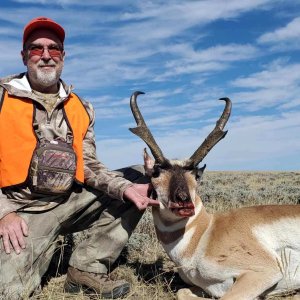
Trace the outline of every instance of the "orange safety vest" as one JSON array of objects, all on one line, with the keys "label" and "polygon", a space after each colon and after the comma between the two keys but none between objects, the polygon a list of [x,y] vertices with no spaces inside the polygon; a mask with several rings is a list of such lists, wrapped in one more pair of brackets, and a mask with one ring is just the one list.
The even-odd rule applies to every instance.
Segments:
[{"label": "orange safety vest", "polygon": [[[32,156],[37,143],[37,138],[33,129],[34,109],[33,101],[29,99],[17,97],[10,95],[6,91],[0,105],[1,109],[0,114],[0,188],[8,187],[20,184],[25,183],[27,178]],[[80,183],[84,182],[83,142],[90,122],[90,118],[81,101],[77,95],[71,93],[68,99],[64,103],[65,115],[73,133],[73,148],[77,156],[77,165],[75,177]]]}]

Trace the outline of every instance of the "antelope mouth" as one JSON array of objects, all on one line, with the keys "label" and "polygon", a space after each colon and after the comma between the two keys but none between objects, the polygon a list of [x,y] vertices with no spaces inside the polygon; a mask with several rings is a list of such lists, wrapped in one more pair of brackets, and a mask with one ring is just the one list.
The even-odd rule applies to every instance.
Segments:
[{"label": "antelope mouth", "polygon": [[190,217],[194,215],[195,213],[195,209],[194,205],[192,201],[178,202],[172,202],[170,201],[168,206],[172,213],[173,213],[178,216],[183,217]]}]

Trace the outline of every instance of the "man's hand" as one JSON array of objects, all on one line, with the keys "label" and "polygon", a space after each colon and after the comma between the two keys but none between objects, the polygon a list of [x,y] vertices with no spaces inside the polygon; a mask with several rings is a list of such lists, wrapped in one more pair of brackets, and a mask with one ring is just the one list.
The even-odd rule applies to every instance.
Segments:
[{"label": "man's hand", "polygon": [[159,201],[149,198],[148,197],[149,194],[151,190],[151,188],[150,184],[133,184],[133,186],[128,187],[124,192],[124,197],[130,201],[134,203],[139,210],[143,210],[147,208],[149,206],[159,206]]},{"label": "man's hand", "polygon": [[0,220],[0,238],[2,235],[2,240],[5,252],[10,255],[11,251],[11,246],[17,254],[20,254],[21,250],[26,247],[24,236],[28,236],[28,227],[24,219],[19,216],[14,212],[8,214]]}]

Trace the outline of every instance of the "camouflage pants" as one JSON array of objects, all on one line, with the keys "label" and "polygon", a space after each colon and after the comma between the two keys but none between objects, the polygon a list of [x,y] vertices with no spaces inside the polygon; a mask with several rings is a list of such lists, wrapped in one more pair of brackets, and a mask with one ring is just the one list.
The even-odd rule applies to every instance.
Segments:
[{"label": "camouflage pants", "polygon": [[[102,193],[93,189],[85,188],[79,193],[73,192],[67,201],[48,211],[35,213],[22,212],[18,213],[27,223],[29,227],[29,235],[26,239],[27,248],[18,255],[13,252],[8,255],[1,249],[0,254],[0,299],[23,299],[29,296],[41,283],[41,278],[48,269],[51,259],[57,247],[57,239],[59,235],[85,230],[86,239],[80,242],[72,253],[69,264],[74,267],[84,271],[99,273],[105,273],[109,270],[110,266],[117,258],[140,219],[143,213],[139,211],[131,202],[124,202],[110,198]],[[123,169],[124,177],[132,181],[143,181],[143,168],[137,167]]]}]

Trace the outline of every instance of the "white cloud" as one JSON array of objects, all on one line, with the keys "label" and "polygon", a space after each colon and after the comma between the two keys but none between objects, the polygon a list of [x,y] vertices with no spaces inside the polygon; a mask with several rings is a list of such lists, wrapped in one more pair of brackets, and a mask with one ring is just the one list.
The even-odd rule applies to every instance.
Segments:
[{"label": "white cloud", "polygon": [[[20,42],[9,38],[2,43],[0,43],[0,51],[1,55],[0,70],[1,74],[10,75],[8,74],[16,73],[20,73],[21,71],[25,71],[25,67],[23,65],[20,52],[22,46]],[[1,34],[0,36],[0,41],[1,39]]]},{"label": "white cloud", "polygon": [[244,91],[237,92],[232,95],[238,104],[247,104],[243,107],[247,110],[255,110],[263,108],[281,105],[281,108],[290,108],[299,105],[300,81],[300,64],[296,63],[287,63],[286,61],[276,60],[265,68],[263,71],[251,74],[247,77],[240,77],[231,82],[232,85],[244,89]]},{"label": "white cloud", "polygon": [[293,40],[294,42],[294,39],[300,39],[300,17],[297,17],[287,24],[286,26],[279,28],[272,32],[266,33],[261,36],[258,38],[258,42],[263,43],[276,43],[280,42]]},{"label": "white cloud", "polygon": [[[208,164],[208,170],[296,170],[300,168],[300,162],[293,159],[299,155],[300,147],[300,140],[291,137],[298,136],[300,129],[300,112],[292,112],[276,116],[267,116],[259,115],[251,117],[240,117],[230,121],[227,127],[229,131],[226,137],[217,144],[206,157],[203,162]],[[142,163],[142,150],[146,145],[136,137],[132,137],[129,132],[127,139],[111,140],[100,140],[97,144],[100,159],[111,168],[117,168],[129,165]],[[176,131],[160,136],[154,136],[157,142],[166,157],[183,159],[191,156],[214,126],[214,123],[198,130],[192,129]]]},{"label": "white cloud", "polygon": [[[90,0],[86,1],[76,0],[52,0],[51,3],[52,5],[71,6],[98,6],[99,4],[99,0]],[[41,4],[45,5],[49,4],[49,0],[13,0],[13,2],[26,4]],[[109,5],[120,5],[120,2],[117,0],[101,0],[101,4],[102,6]],[[130,1],[123,0],[121,4],[130,4]]]},{"label": "white cloud", "polygon": [[229,62],[236,62],[244,60],[248,60],[258,56],[259,52],[254,46],[248,45],[228,44],[230,45],[218,45],[205,49],[201,49],[197,51],[190,44],[180,45],[174,45],[162,49],[163,53],[165,51],[172,55],[173,58],[166,63],[166,72],[157,76],[155,80],[162,80],[179,75],[186,74],[201,73],[206,75],[217,71],[221,71],[229,68],[230,66]]},{"label": "white cloud", "polygon": [[294,86],[298,84],[300,79],[300,64],[288,64],[287,62],[277,61],[273,62],[273,63],[266,67],[266,69],[260,72],[256,73],[244,78],[239,78],[233,81],[232,84],[237,87],[258,88],[264,88],[268,87],[269,88],[274,87],[278,88]]},{"label": "white cloud", "polygon": [[[219,0],[209,0],[204,1],[166,1],[162,2],[158,1],[148,2],[141,2],[138,11],[123,14],[123,19],[133,21],[139,20],[139,32],[148,33],[135,36],[135,40],[140,41],[147,41],[153,39],[169,38],[176,35],[184,30],[193,26],[206,24],[217,20],[237,17],[239,15],[250,10],[262,7],[272,2],[269,0],[236,1],[238,0],[227,1]],[[130,32],[135,31],[133,25],[124,26],[118,33],[119,36],[125,36],[134,37]],[[161,30],[152,30],[155,28],[159,28]],[[277,2],[273,0],[273,4]]]},{"label": "white cloud", "polygon": [[[208,1],[171,1],[163,2],[157,1],[136,3],[128,6],[122,5],[115,1],[110,2],[84,1],[88,8],[80,12],[80,23],[78,20],[76,8],[71,5],[71,1],[61,0],[52,2],[52,4],[67,5],[68,14],[62,9],[52,6],[47,9],[47,14],[65,26],[67,34],[66,47],[67,54],[64,78],[76,87],[83,87],[87,89],[93,89],[105,86],[118,85],[127,81],[133,83],[141,78],[147,83],[153,80],[160,82],[172,79],[180,75],[200,74],[204,77],[211,73],[221,71],[229,68],[228,62],[240,61],[254,57],[257,53],[257,49],[250,45],[240,45],[236,44],[224,45],[219,45],[196,51],[192,45],[193,41],[183,44],[178,44],[168,40],[169,36],[176,36],[183,33],[189,35],[187,31],[196,25],[201,27],[216,20],[237,17],[242,13],[268,4],[271,0],[242,1],[230,1],[226,3],[220,0]],[[41,14],[40,8],[36,7],[8,9],[0,14],[1,19],[15,22],[20,31],[19,36],[23,26],[32,17]],[[114,8],[113,13],[100,9],[108,3]],[[164,64],[154,58],[165,55]],[[94,40],[85,45],[84,41],[87,37]],[[119,22],[122,17],[127,20],[120,26]],[[33,1],[18,0],[22,3],[33,3]],[[37,1],[37,3],[47,5],[46,1]],[[81,38],[80,44],[72,40]],[[196,39],[200,39],[203,33],[199,33]],[[80,5],[79,1],[74,1],[74,5]],[[85,75],[78,77],[78,73]]]},{"label": "white cloud", "polygon": [[264,34],[257,39],[258,43],[264,46],[269,46],[269,51],[274,52],[283,52],[293,50],[300,50],[300,18],[298,17],[289,22],[286,26],[277,29],[272,32],[269,32]]},{"label": "white cloud", "polygon": [[[142,161],[141,152],[145,144],[126,129],[135,126],[129,107],[129,96],[135,90],[141,90],[148,93],[139,100],[140,107],[147,123],[168,157],[188,157],[200,144],[213,127],[224,106],[216,99],[229,95],[233,102],[233,115],[228,125],[229,133],[209,154],[206,160],[210,169],[265,169],[280,168],[279,161],[284,158],[288,161],[287,168],[295,168],[299,160],[292,161],[298,150],[299,115],[292,110],[300,107],[299,54],[291,51],[299,44],[298,17],[291,21],[291,16],[298,14],[291,7],[296,6],[293,1],[285,0],[209,0],[199,1],[165,0],[144,1],[90,0],[85,1],[57,0],[50,1],[38,0],[15,0],[15,7],[10,5],[0,10],[0,19],[4,25],[0,28],[0,76],[25,70],[19,55],[23,27],[31,18],[45,14],[62,24],[67,31],[66,47],[67,55],[63,77],[67,83],[72,83],[81,96],[92,101],[95,107],[97,120],[95,128],[97,136],[99,157],[111,167],[119,167]],[[263,20],[264,15],[272,19],[276,29],[259,36],[265,28],[273,27]],[[249,26],[250,21],[261,26]],[[283,24],[283,15],[288,24]],[[233,27],[238,30],[229,31]],[[287,3],[293,3],[289,8]]]},{"label": "white cloud", "polygon": [[[224,2],[223,0],[187,1],[166,1],[136,2],[128,1],[106,0],[101,2],[94,0],[81,1],[77,0],[54,0],[44,13],[65,25],[69,37],[80,36],[92,36],[98,33],[102,35],[110,34],[111,38],[124,42],[138,44],[143,42],[153,46],[157,40],[166,39],[176,36],[195,26],[202,26],[221,19],[235,18],[244,13],[256,9],[263,8],[271,3],[275,5],[279,0],[253,0],[241,1],[233,0]],[[26,7],[9,9],[2,13],[0,12],[1,19],[24,25],[28,21],[28,17],[34,17],[41,14],[41,7],[49,5],[49,2],[44,0],[15,0],[16,3],[33,4],[27,8]],[[80,11],[80,22],[78,22],[78,6],[83,6],[86,8]],[[122,26],[115,27],[121,20],[123,22]],[[109,26],[103,25],[110,21]],[[32,6],[35,3],[36,7]]]}]

